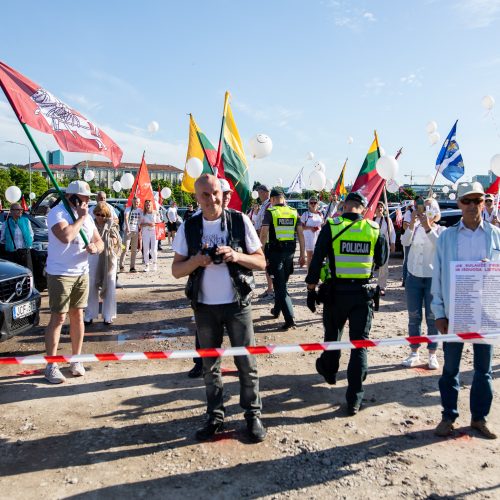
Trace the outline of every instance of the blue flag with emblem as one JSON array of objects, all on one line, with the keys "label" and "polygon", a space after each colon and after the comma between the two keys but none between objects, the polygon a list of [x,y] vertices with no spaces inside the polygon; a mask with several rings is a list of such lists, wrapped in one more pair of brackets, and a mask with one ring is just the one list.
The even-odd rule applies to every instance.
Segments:
[{"label": "blue flag with emblem", "polygon": [[451,130],[443,144],[436,161],[436,168],[445,178],[454,183],[464,175],[464,163],[456,139],[456,129],[458,121],[457,119]]}]

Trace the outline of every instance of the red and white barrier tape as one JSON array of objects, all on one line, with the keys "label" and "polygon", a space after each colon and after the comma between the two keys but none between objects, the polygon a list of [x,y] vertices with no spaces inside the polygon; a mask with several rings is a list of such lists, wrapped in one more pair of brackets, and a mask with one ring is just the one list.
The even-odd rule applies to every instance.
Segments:
[{"label": "red and white barrier tape", "polygon": [[459,333],[457,334],[424,336],[416,337],[394,338],[337,342],[308,343],[302,344],[215,348],[192,350],[136,352],[46,356],[36,355],[21,357],[0,357],[0,364],[43,364],[57,362],[69,362],[132,361],[158,359],[178,359],[202,357],[222,357],[267,354],[279,354],[301,352],[336,350],[348,350],[360,348],[367,348],[418,344],[436,342],[468,342],[486,344],[493,344],[500,343],[500,333],[481,334],[477,333]]}]

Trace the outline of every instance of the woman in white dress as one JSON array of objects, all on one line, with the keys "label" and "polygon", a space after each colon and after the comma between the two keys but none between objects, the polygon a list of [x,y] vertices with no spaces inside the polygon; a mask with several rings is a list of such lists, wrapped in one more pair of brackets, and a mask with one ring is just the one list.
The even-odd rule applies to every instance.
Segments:
[{"label": "woman in white dress", "polygon": [[308,211],[301,215],[301,222],[303,229],[305,244],[306,256],[307,260],[306,264],[308,268],[312,259],[314,249],[323,221],[323,217],[318,210],[318,199],[311,197],[308,203]]},{"label": "woman in white dress", "polygon": [[140,225],[142,232],[142,249],[145,265],[144,272],[149,272],[151,262],[153,271],[157,271],[157,251],[156,228],[156,223],[161,222],[161,218],[158,212],[154,210],[152,200],[145,200],[143,213],[140,219]]},{"label": "woman in white dress", "polygon": [[85,311],[84,321],[87,325],[92,323],[99,315],[99,300],[102,299],[102,315],[105,325],[110,325],[116,317],[117,312],[116,299],[116,281],[118,258],[120,256],[122,243],[118,223],[114,221],[114,216],[106,202],[98,202],[94,210],[95,223],[98,231],[104,243],[104,251],[99,254],[92,254],[88,256],[89,264],[89,294],[88,305]]}]

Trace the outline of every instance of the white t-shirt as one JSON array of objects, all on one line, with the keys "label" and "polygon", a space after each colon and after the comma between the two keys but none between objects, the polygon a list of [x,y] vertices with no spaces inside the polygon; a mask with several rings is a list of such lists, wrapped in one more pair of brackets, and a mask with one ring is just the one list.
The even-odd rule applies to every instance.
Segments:
[{"label": "white t-shirt", "polygon": [[[60,241],[52,231],[52,227],[60,222],[65,221],[69,224],[74,224],[70,215],[66,210],[62,203],[61,203],[49,211],[47,218],[48,238],[47,274],[53,275],[74,276],[79,276],[88,273],[89,268],[88,261],[88,254],[85,248],[83,240],[80,234],[71,242],[66,244]],[[82,228],[87,237],[89,242],[91,241],[96,227],[91,216],[87,215],[83,223]],[[76,218],[77,213],[73,212]]]},{"label": "white t-shirt", "polygon": [[177,221],[177,208],[175,207],[169,207],[167,211],[167,217],[169,222],[173,223]]},{"label": "white t-shirt", "polygon": [[130,232],[137,232],[139,229],[140,218],[141,218],[143,211],[139,208],[137,208],[133,209],[132,207],[128,207],[125,211],[125,217],[129,216],[128,217],[128,223]]},{"label": "white t-shirt", "polygon": [[[141,213],[140,219],[140,223],[155,224],[161,222],[161,216],[155,211],[151,213]],[[143,226],[141,231],[156,231],[156,230],[155,226]]]},{"label": "white t-shirt", "polygon": [[[201,282],[200,293],[198,299],[200,303],[212,305],[225,304],[236,302],[236,294],[232,284],[227,264],[223,263],[215,265],[212,263],[205,268]],[[221,229],[221,218],[214,221],[208,221],[203,218],[203,228],[202,245],[215,246],[223,246],[228,244],[228,232],[227,227],[223,232]],[[261,242],[249,218],[243,213],[243,219],[245,227],[245,241],[248,253],[255,253],[261,246]],[[176,234],[172,247],[177,254],[187,257],[189,253],[184,230],[185,223],[182,223]]]}]

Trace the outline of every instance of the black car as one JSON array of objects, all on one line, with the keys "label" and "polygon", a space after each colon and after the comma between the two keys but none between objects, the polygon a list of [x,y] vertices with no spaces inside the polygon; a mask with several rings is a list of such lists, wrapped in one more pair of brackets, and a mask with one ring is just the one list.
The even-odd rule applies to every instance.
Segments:
[{"label": "black car", "polygon": [[[48,232],[45,217],[36,217],[26,212],[22,217],[27,217],[30,221],[34,233],[33,244],[31,251],[32,262],[33,266],[34,280],[35,287],[40,291],[44,291],[47,287],[45,266],[46,268],[48,240]],[[8,214],[8,211],[0,212],[0,228],[2,227]],[[3,244],[0,247],[0,257],[6,258],[5,250]]]},{"label": "black car", "polygon": [[31,271],[26,268],[0,258],[0,341],[3,341],[13,336],[24,332],[39,324],[39,311],[41,299],[39,292],[33,287],[33,277]]}]

